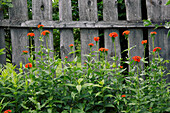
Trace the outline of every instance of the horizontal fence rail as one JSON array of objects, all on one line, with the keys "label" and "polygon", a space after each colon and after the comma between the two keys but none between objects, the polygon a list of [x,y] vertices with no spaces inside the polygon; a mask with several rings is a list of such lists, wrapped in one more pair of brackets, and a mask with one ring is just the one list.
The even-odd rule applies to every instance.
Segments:
[{"label": "horizontal fence rail", "polygon": [[[24,61],[24,57],[19,54],[24,50],[29,50],[25,47],[29,45],[29,41],[27,35],[29,28],[32,28],[36,36],[36,37],[40,36],[39,31],[36,29],[39,23],[43,24],[45,30],[49,30],[51,32],[50,37],[47,42],[50,49],[54,50],[53,43],[53,29],[60,29],[60,47],[61,59],[63,60],[65,56],[69,55],[70,61],[75,57],[69,54],[71,51],[68,45],[70,44],[74,44],[74,37],[73,28],[80,28],[81,52],[81,59],[83,64],[85,58],[82,56],[89,53],[89,49],[88,44],[92,43],[96,44],[93,38],[99,36],[99,29],[103,29],[104,38],[104,42],[105,48],[109,48],[108,58],[114,56],[115,52],[121,59],[121,45],[120,41],[122,36],[121,29],[126,29],[131,31],[129,37],[130,47],[137,46],[130,51],[132,57],[138,55],[142,57],[144,53],[143,46],[141,45],[141,41],[148,38],[149,46],[149,51],[152,51],[152,41],[150,37],[150,33],[155,27],[154,23],[159,25],[159,27],[156,31],[158,35],[156,35],[155,40],[155,46],[162,48],[161,56],[165,59],[170,60],[170,38],[167,37],[168,30],[164,28],[165,22],[170,20],[170,6],[165,6],[165,4],[168,0],[150,0],[146,0],[147,19],[150,19],[154,24],[146,27],[145,28],[142,18],[142,11],[141,0],[125,0],[126,14],[126,20],[118,20],[118,5],[117,0],[103,0],[103,20],[99,22],[98,15],[97,0],[78,0],[79,15],[80,21],[73,21],[72,14],[72,7],[71,0],[59,0],[59,21],[52,21],[52,0],[32,0],[32,20],[28,20],[27,0],[12,0],[13,7],[9,9],[9,19],[4,19],[2,10],[0,10],[0,49],[5,47],[5,33],[4,28],[10,28],[10,32],[12,45],[12,62],[18,66],[20,61]],[[112,32],[116,32],[120,35],[116,40],[116,53],[114,50],[113,44],[108,34]],[[6,55],[0,55],[0,63],[4,64],[6,59]],[[40,41],[36,38],[34,41],[35,46],[40,46]],[[170,71],[170,64],[166,64],[166,66]],[[42,45],[47,46],[45,41]],[[36,49],[34,50],[37,52],[40,50]]]}]

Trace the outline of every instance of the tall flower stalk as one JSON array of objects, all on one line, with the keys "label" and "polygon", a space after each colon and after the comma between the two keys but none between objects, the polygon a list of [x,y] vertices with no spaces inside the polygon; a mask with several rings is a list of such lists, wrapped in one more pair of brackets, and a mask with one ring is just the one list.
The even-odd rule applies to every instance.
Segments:
[{"label": "tall flower stalk", "polygon": [[118,35],[116,32],[113,32],[108,35],[111,37],[112,41],[113,44],[114,42],[114,46],[115,58],[115,60],[117,56],[116,55],[116,47],[115,38],[119,36]]},{"label": "tall flower stalk", "polygon": [[144,61],[145,59],[145,53],[147,42],[147,40],[144,40],[141,42],[144,46]]},{"label": "tall flower stalk", "polygon": [[98,47],[98,43],[100,38],[98,37],[94,37],[94,41],[96,42],[96,46],[97,54],[97,60],[99,60]]}]

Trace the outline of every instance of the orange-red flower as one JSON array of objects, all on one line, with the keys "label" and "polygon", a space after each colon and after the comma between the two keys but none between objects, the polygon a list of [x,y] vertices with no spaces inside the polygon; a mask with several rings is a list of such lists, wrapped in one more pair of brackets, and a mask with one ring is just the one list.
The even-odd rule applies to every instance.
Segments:
[{"label": "orange-red flower", "polygon": [[96,42],[99,41],[100,38],[98,37],[94,37],[94,39]]},{"label": "orange-red flower", "polygon": [[29,33],[26,35],[32,37],[36,35],[33,33]]},{"label": "orange-red flower", "polygon": [[118,37],[118,34],[115,32],[113,32],[108,35],[111,37],[115,37],[113,38]]},{"label": "orange-red flower", "polygon": [[46,30],[42,32],[41,35],[45,35],[44,36],[50,33],[48,30]]},{"label": "orange-red flower", "polygon": [[92,43],[87,44],[92,47],[93,46],[95,45]]},{"label": "orange-red flower", "polygon": [[98,52],[99,51],[104,51],[106,49],[104,48],[99,48]]},{"label": "orange-red flower", "polygon": [[9,109],[9,110],[4,111],[4,113],[8,113],[13,111]]},{"label": "orange-red flower", "polygon": [[141,57],[139,56],[134,56],[132,59],[135,61],[140,62]]},{"label": "orange-red flower", "polygon": [[123,32],[122,35],[129,35],[130,31],[127,30]]},{"label": "orange-red flower", "polygon": [[156,35],[158,33],[154,31],[149,33],[152,35]]},{"label": "orange-red flower", "polygon": [[75,45],[71,44],[70,43],[69,47],[73,47]]},{"label": "orange-red flower", "polygon": [[38,28],[43,28],[45,26],[40,24],[39,23]]},{"label": "orange-red flower", "polygon": [[32,66],[32,64],[31,63],[27,63],[25,66],[25,68],[31,68]]},{"label": "orange-red flower", "polygon": [[124,66],[120,66],[121,70],[123,67]]},{"label": "orange-red flower", "polygon": [[122,95],[121,97],[126,97],[126,95]]},{"label": "orange-red flower", "polygon": [[161,50],[161,48],[159,47],[155,47],[153,50],[153,52],[155,52]]},{"label": "orange-red flower", "polygon": [[69,56],[65,56],[66,60],[68,57]]},{"label": "orange-red flower", "polygon": [[21,51],[25,54],[29,53],[28,52],[28,51],[23,50],[25,51]]},{"label": "orange-red flower", "polygon": [[108,51],[110,49],[106,49],[105,47],[104,51]]},{"label": "orange-red flower", "polygon": [[144,44],[147,44],[147,40],[144,40],[140,43]]},{"label": "orange-red flower", "polygon": [[97,51],[106,52],[110,49],[103,48],[99,48],[99,50]]}]

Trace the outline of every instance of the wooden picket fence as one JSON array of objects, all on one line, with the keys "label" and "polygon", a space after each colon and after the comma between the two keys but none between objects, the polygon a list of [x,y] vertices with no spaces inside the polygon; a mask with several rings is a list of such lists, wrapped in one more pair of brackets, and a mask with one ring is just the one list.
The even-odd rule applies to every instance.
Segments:
[{"label": "wooden picket fence", "polygon": [[[89,43],[95,43],[92,37],[98,37],[99,33],[99,29],[104,29],[104,38],[105,48],[109,48],[108,56],[114,56],[114,49],[113,44],[110,37],[109,38],[109,33],[114,32],[118,32],[119,36],[116,40],[116,53],[118,57],[121,57],[121,51],[120,36],[123,34],[119,34],[119,30],[122,28],[126,29],[130,31],[129,39],[131,47],[135,45],[137,46],[131,50],[131,56],[139,56],[143,57],[144,50],[141,42],[144,37],[144,32],[148,31],[147,32],[148,36],[149,48],[150,52],[152,49],[152,42],[150,36],[150,32],[153,31],[154,26],[143,27],[142,18],[142,10],[147,10],[147,16],[152,22],[159,23],[163,23],[166,21],[170,20],[170,6],[163,5],[169,0],[146,0],[146,9],[143,9],[141,5],[144,0],[125,0],[126,10],[126,16],[127,20],[118,20],[118,15],[117,0],[103,0],[103,21],[98,21],[98,17],[97,0],[78,0],[79,11],[79,15],[80,21],[72,21],[72,15],[71,0],[59,0],[59,21],[52,21],[52,0],[32,0],[32,20],[28,20],[27,0],[12,0],[13,7],[9,9],[9,19],[3,19],[3,13],[4,12],[0,11],[0,48],[5,48],[4,28],[6,27],[10,28],[12,47],[12,62],[18,65],[20,61],[24,61],[24,56],[21,54],[23,50],[28,50],[27,46],[29,45],[29,40],[27,36],[28,30],[31,26],[33,28],[35,35],[34,43],[37,48],[40,44],[40,41],[35,37],[39,37],[39,32],[36,26],[41,22],[45,27],[47,29],[51,32],[50,37],[48,40],[49,49],[50,47],[53,51],[53,29],[60,28],[60,41],[61,57],[63,60],[65,56],[67,56],[70,51],[69,45],[74,43],[73,28],[80,28],[81,48],[82,63],[84,59],[83,55],[89,53]],[[163,27],[156,29],[157,34],[155,40],[155,46],[162,48],[161,52],[161,56],[166,59],[170,59],[170,38],[167,38],[167,34],[168,30]],[[0,63],[5,63],[6,55],[0,55]],[[170,69],[170,64],[166,64],[167,68]],[[39,49],[35,49],[36,53]],[[74,56],[70,56],[72,60]]]}]

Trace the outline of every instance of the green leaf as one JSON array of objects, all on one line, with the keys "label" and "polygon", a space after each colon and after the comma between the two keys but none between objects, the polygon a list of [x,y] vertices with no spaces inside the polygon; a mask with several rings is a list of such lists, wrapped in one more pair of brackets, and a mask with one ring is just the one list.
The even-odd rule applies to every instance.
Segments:
[{"label": "green leaf", "polygon": [[170,0],[169,1],[164,5],[169,5],[170,4]]},{"label": "green leaf", "polygon": [[81,89],[81,85],[77,85],[76,88],[80,94]]},{"label": "green leaf", "polygon": [[170,36],[170,30],[168,30],[167,37],[168,39]]},{"label": "green leaf", "polygon": [[96,93],[95,97],[99,96],[101,93],[102,92],[97,92],[99,93]]},{"label": "green leaf", "polygon": [[112,108],[116,107],[112,104],[108,104],[103,107],[114,107]]},{"label": "green leaf", "polygon": [[83,78],[79,78],[78,80],[78,84],[82,84],[81,83],[83,80]]}]

